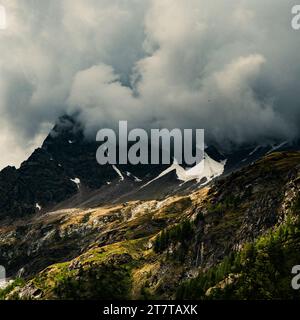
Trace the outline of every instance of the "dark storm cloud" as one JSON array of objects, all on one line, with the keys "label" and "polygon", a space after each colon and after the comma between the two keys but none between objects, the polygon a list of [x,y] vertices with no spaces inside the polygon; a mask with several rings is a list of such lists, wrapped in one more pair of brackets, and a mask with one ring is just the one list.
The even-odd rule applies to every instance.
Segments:
[{"label": "dark storm cloud", "polygon": [[8,28],[0,31],[0,71],[1,151],[6,154],[1,164],[18,163],[44,136],[58,116],[64,113],[79,112],[88,134],[104,126],[113,125],[119,120],[128,120],[133,127],[160,127],[205,128],[207,139],[221,144],[258,143],[273,139],[285,140],[297,137],[300,117],[300,92],[298,82],[300,74],[299,54],[300,50],[300,33],[291,29],[291,11],[294,1],[222,0],[144,0],[81,0],[41,1],[2,0],[2,4],[6,7]]}]

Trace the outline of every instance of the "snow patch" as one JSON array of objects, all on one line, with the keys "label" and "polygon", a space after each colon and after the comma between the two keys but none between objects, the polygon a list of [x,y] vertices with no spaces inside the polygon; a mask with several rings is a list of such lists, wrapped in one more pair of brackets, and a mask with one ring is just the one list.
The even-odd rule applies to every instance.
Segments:
[{"label": "snow patch", "polygon": [[74,182],[77,186],[78,190],[80,188],[80,184],[81,182],[79,178],[74,178],[76,179],[70,179],[70,181]]},{"label": "snow patch", "polygon": [[226,161],[218,162],[214,160],[205,153],[204,159],[200,163],[193,167],[188,169],[185,169],[177,163],[175,162],[168,168],[160,174],[155,178],[144,185],[140,188],[143,188],[171,172],[175,170],[178,180],[183,181],[184,183],[189,181],[196,180],[198,183],[205,178],[205,182],[200,185],[206,184],[215,178],[223,174]]},{"label": "snow patch", "polygon": [[114,165],[112,165],[113,168],[120,177],[120,181],[124,181],[124,177],[119,169]]},{"label": "snow patch", "polygon": [[[255,154],[262,146],[260,145],[256,146],[248,155],[249,156],[251,156]],[[248,159],[248,157],[247,157],[243,159],[242,162],[246,162]]]},{"label": "snow patch", "polygon": [[126,174],[128,177],[132,176],[133,177],[135,182],[141,182],[142,180],[135,176],[131,173],[127,171],[126,170]]},{"label": "snow patch", "polygon": [[133,176],[136,183],[137,182],[142,182],[142,180],[135,176]]},{"label": "snow patch", "polygon": [[267,154],[269,154],[279,149],[285,145],[288,144],[288,141],[285,141],[283,142],[278,145],[272,145],[270,150],[269,150]]},{"label": "snow patch", "polygon": [[257,146],[254,150],[249,153],[249,156],[251,156],[257,152],[261,147],[262,146]]}]

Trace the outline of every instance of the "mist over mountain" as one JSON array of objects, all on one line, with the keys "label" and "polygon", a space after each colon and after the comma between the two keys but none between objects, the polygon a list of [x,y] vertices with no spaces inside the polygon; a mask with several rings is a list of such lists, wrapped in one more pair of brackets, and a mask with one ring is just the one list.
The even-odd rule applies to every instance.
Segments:
[{"label": "mist over mountain", "polygon": [[76,113],[85,130],[86,137],[95,140],[95,130],[105,127],[116,127],[118,120],[128,120],[130,126],[148,128],[205,128],[207,141],[224,146],[291,140],[299,136],[300,98],[298,83],[300,72],[298,61],[300,47],[299,34],[291,28],[291,11],[294,1],[267,0],[225,1],[218,0],[206,1],[147,0],[143,1],[95,0],[84,1],[56,0],[46,2],[34,1],[2,0],[7,13],[7,30],[0,30],[0,111],[1,166],[20,164],[43,140],[60,115]]}]

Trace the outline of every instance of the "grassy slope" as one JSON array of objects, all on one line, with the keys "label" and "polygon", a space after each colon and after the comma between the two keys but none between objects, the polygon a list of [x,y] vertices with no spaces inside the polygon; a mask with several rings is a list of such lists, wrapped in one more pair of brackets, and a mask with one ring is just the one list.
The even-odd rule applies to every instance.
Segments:
[{"label": "grassy slope", "polygon": [[[177,199],[154,214],[150,212],[126,224],[126,233],[132,240],[123,241],[104,246],[95,245],[80,256],[68,262],[52,265],[24,283],[20,282],[0,294],[0,298],[75,299],[125,299],[174,298],[176,293],[178,298],[215,299],[226,298],[230,299],[299,298],[298,293],[290,289],[291,267],[300,261],[300,242],[299,203],[295,200],[289,211],[289,217],[283,224],[276,223],[272,226],[263,221],[266,231],[259,227],[255,240],[245,242],[239,251],[233,248],[238,233],[243,229],[245,221],[244,213],[257,207],[257,198],[261,197],[271,201],[276,197],[281,202],[283,195],[282,189],[290,173],[300,162],[300,153],[272,153],[256,164],[217,183],[208,195],[202,190],[188,197]],[[140,229],[140,224],[145,228],[144,220],[156,225],[151,232]],[[201,263],[199,252],[203,243],[211,249],[204,252]],[[268,208],[257,210],[258,214],[268,215]],[[254,183],[251,193],[246,192],[245,186]],[[172,221],[167,228],[159,221]],[[189,273],[194,279],[186,280]],[[182,283],[178,290],[178,283]]]}]

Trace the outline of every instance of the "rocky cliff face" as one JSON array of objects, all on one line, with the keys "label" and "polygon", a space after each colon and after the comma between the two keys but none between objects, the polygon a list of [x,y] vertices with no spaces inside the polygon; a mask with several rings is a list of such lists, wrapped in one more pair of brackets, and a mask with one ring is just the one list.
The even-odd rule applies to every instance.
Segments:
[{"label": "rocky cliff face", "polygon": [[[32,155],[27,160],[23,162],[20,168],[8,167],[0,172],[0,219],[9,217],[13,218],[25,216],[39,212],[47,212],[61,202],[79,194],[89,196],[91,191],[99,189],[104,186],[113,185],[115,186],[120,179],[119,173],[110,165],[100,166],[96,160],[96,151],[99,145],[93,140],[89,140],[84,137],[83,128],[72,118],[64,116],[58,122],[46,139],[41,147],[34,151]],[[108,202],[113,200],[119,195],[125,194],[134,188],[139,188],[142,182],[138,177],[147,181],[163,170],[163,166],[124,166],[119,167],[127,182],[121,186],[120,191],[116,191],[112,187],[110,192],[106,192],[99,202],[106,200]],[[78,201],[83,203],[83,198],[81,197]]]},{"label": "rocky cliff face", "polygon": [[[227,160],[223,175],[206,184],[201,181],[180,181],[176,170],[169,170],[168,166],[137,165],[101,166],[96,162],[95,155],[98,144],[84,137],[83,128],[71,117],[62,117],[41,146],[19,168],[7,167],[0,172],[0,264],[5,266],[9,277],[16,280],[0,293],[0,298],[58,299],[63,298],[176,298],[255,298],[259,297],[294,298],[295,294],[290,292],[290,270],[292,263],[297,264],[300,241],[298,231],[300,153],[292,150],[298,147],[289,145],[246,147],[234,152],[222,155],[212,146],[205,151],[217,161]],[[263,259],[276,276],[275,287],[265,281],[273,275],[264,267]],[[254,287],[261,294],[253,297],[251,291]],[[277,271],[277,264],[285,265]],[[283,259],[286,263],[276,263]]]},{"label": "rocky cliff face", "polygon": [[[244,168],[221,178],[211,185],[187,193],[150,200],[141,199],[100,205],[57,208],[46,212],[15,219],[14,223],[2,222],[0,228],[0,264],[7,266],[8,275],[21,278],[10,285],[0,296],[7,299],[22,298],[38,299],[113,298],[220,298],[297,298],[297,294],[290,287],[290,277],[291,265],[300,259],[299,249],[300,239],[298,232],[300,176],[300,152],[273,152]],[[7,167],[13,184],[15,170]],[[274,282],[266,281],[271,278],[269,269],[276,274]],[[275,262],[283,258],[286,263],[281,262],[282,270]],[[250,296],[253,289],[260,294]]]},{"label": "rocky cliff face", "polygon": [[[108,165],[100,166],[95,159],[96,151],[99,146],[94,139],[87,139],[84,135],[84,129],[75,119],[68,116],[63,116],[59,120],[42,145],[17,169],[13,167],[7,167],[0,172],[0,219],[10,218],[14,220],[16,218],[56,210],[54,209],[80,205],[87,207],[99,205],[101,203],[113,203],[141,199],[162,199],[169,195],[190,193],[200,186],[193,180],[183,184],[173,171],[161,178],[155,180],[168,166],[164,165],[121,165],[117,166]],[[247,146],[222,155],[213,147],[206,148],[206,152],[217,161],[226,161],[224,176],[247,166],[271,151],[282,150],[299,149],[298,145],[290,145],[286,143],[275,146]],[[156,181],[148,185],[152,179]],[[140,188],[146,184],[148,188]]]}]

